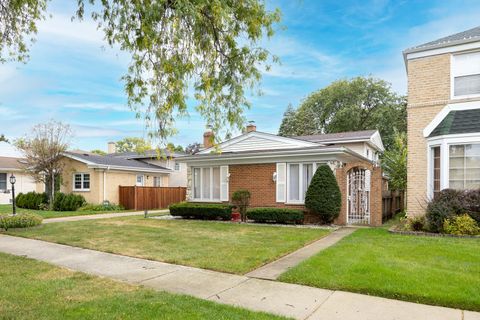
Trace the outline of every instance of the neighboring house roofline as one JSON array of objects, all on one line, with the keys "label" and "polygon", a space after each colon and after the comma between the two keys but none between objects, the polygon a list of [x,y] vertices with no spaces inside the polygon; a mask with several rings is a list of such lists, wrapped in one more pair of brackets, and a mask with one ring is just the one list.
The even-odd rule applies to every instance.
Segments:
[{"label": "neighboring house roofline", "polygon": [[[140,167],[126,165],[104,164],[97,163],[93,161],[86,160],[80,156],[71,153],[65,152],[67,153],[63,153],[63,156],[86,164],[88,168],[97,169],[101,169],[114,170],[135,172],[160,173],[164,173],[168,174],[174,171],[170,169],[158,166],[152,164],[148,164],[148,166],[144,166]],[[138,161],[136,160],[127,160],[130,161]]]},{"label": "neighboring house roofline", "polygon": [[403,51],[404,62],[408,74],[407,60],[423,57],[447,53],[464,51],[478,49],[480,48],[480,26],[468,30],[447,36],[424,44],[409,48]]},{"label": "neighboring house roofline", "polygon": [[0,170],[5,171],[13,171],[17,172],[21,171],[25,171],[25,163],[21,162],[26,160],[24,158],[10,157],[6,157],[0,156]]},{"label": "neighboring house roofline", "polygon": [[159,158],[159,152],[155,149],[153,150],[147,150],[144,152],[122,152],[110,153],[105,156],[116,157],[128,159],[159,159],[159,160],[171,158],[178,158],[187,155],[186,153],[177,151],[170,151],[167,149],[161,149]]}]

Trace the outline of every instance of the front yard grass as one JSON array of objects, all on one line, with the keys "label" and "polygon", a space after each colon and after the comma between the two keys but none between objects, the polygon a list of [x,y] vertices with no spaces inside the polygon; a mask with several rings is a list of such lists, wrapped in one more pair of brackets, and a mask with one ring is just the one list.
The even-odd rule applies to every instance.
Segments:
[{"label": "front yard grass", "polygon": [[[16,213],[32,213],[37,214],[41,216],[45,219],[50,218],[64,217],[73,216],[86,215],[99,214],[117,212],[125,212],[125,210],[105,211],[58,211],[40,210],[36,210],[20,208],[16,208]],[[12,214],[12,205],[0,205],[0,214]]]},{"label": "front yard grass", "polygon": [[264,313],[252,312],[247,310],[219,304],[186,296],[159,292],[102,278],[95,277],[61,268],[33,260],[0,253],[0,319],[7,319],[145,319],[286,319]]},{"label": "front yard grass", "polygon": [[412,236],[390,234],[385,228],[379,229],[360,229],[333,246],[286,272],[280,277],[281,281],[317,287],[349,291],[421,303],[457,308],[480,311],[480,239]]},{"label": "front yard grass", "polygon": [[328,234],[328,229],[315,229],[249,225],[206,221],[145,219],[139,216],[131,217],[60,223],[48,224],[28,229],[9,230],[9,234],[119,254],[166,262],[239,274],[243,274],[278,258]]}]

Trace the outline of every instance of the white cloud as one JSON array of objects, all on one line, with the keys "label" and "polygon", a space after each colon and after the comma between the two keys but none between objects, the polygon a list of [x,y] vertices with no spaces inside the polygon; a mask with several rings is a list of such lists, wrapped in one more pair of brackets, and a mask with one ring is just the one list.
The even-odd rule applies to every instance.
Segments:
[{"label": "white cloud", "polygon": [[118,104],[114,103],[92,102],[87,102],[83,103],[68,103],[61,106],[68,109],[89,110],[108,110],[120,112],[132,112],[127,105]]}]

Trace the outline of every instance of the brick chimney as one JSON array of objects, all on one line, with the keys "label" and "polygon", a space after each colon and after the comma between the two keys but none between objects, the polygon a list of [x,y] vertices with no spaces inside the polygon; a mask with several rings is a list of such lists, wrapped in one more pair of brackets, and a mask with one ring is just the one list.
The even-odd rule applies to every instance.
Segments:
[{"label": "brick chimney", "polygon": [[256,131],[256,125],[253,123],[249,123],[246,127],[246,132],[248,133],[254,131]]},{"label": "brick chimney", "polygon": [[214,139],[214,135],[212,131],[211,130],[207,130],[203,135],[203,146],[205,149],[213,146]]},{"label": "brick chimney", "polygon": [[108,145],[108,153],[115,153],[116,151],[116,143],[114,142],[108,142],[107,147]]}]

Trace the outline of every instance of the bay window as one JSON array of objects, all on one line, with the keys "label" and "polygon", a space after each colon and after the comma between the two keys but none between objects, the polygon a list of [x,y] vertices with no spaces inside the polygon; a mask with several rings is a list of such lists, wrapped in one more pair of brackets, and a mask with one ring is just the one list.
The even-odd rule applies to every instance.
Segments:
[{"label": "bay window", "polygon": [[288,163],[287,166],[287,203],[294,203],[303,204],[305,199],[305,195],[312,179],[314,173],[316,169],[320,164],[312,163]]},{"label": "bay window", "polygon": [[193,168],[193,173],[192,177],[193,181],[193,200],[210,201],[221,201],[221,171],[219,166],[211,167]]},{"label": "bay window", "polygon": [[453,189],[459,189],[459,190],[480,188],[480,143],[478,144],[450,145],[449,150],[449,187]]}]

